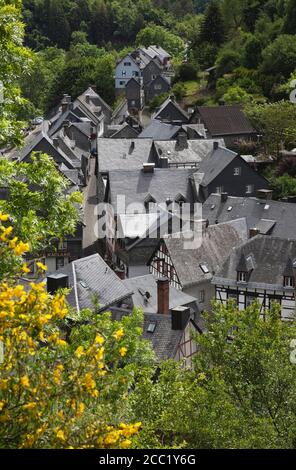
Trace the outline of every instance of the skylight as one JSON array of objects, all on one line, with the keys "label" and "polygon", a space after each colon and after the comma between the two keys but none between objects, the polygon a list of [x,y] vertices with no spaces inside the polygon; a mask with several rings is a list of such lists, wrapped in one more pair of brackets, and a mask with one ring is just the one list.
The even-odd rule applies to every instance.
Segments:
[{"label": "skylight", "polygon": [[267,204],[264,206],[264,210],[268,210],[270,207],[271,206]]},{"label": "skylight", "polygon": [[232,206],[229,206],[227,210],[228,211],[230,212],[233,208]]},{"label": "skylight", "polygon": [[147,332],[153,334],[155,330],[156,326],[156,322],[151,322],[148,327],[147,330]]},{"label": "skylight", "polygon": [[214,210],[215,209],[215,205],[214,203],[211,207],[211,210]]},{"label": "skylight", "polygon": [[200,267],[204,274],[205,272],[205,274],[209,273],[209,270],[205,264],[200,264]]}]

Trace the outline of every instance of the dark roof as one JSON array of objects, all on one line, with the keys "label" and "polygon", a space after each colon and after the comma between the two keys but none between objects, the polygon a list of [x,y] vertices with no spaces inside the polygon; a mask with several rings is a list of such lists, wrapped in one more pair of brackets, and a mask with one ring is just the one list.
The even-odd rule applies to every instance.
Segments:
[{"label": "dark roof", "polygon": [[166,201],[169,199],[174,201],[179,193],[183,194],[186,199],[186,202],[190,203],[194,202],[193,198],[193,194],[189,178],[192,175],[193,169],[160,169],[156,168],[153,172],[146,173],[141,170],[117,170],[109,172],[110,194],[111,203],[116,213],[117,209],[116,204],[117,200],[117,196],[125,196],[126,201],[126,205],[134,203],[142,203],[144,212],[144,203],[148,193],[154,198],[157,204],[166,204]]},{"label": "dark roof", "polygon": [[142,168],[143,164],[151,161],[152,139],[112,139],[100,138],[98,141],[98,151],[99,172],[104,173],[114,170],[124,170],[126,169],[133,170]]},{"label": "dark roof", "polygon": [[102,310],[103,310],[131,296],[131,292],[114,272],[105,262],[98,253],[93,255],[76,260],[57,271],[53,274],[61,273],[69,276],[69,285],[72,289],[70,293],[67,297],[69,304],[79,310],[85,308],[94,308],[94,299],[96,298]]},{"label": "dark roof", "polygon": [[237,285],[237,267],[242,256],[253,260],[253,268],[249,270],[248,279],[247,283],[249,287],[258,288],[270,288],[274,290],[283,288],[283,277],[287,272],[287,266],[291,273],[291,262],[296,260],[296,241],[292,240],[273,237],[268,237],[259,235],[250,239],[246,242],[232,251],[223,264],[220,270],[213,279],[213,283],[218,284],[223,283],[231,285]]},{"label": "dark roof", "polygon": [[228,196],[226,202],[221,202],[221,195],[215,194],[211,194],[203,205],[203,218],[208,219],[210,224],[214,224],[217,222],[224,222],[242,217],[246,218],[248,229],[254,228],[258,228],[262,234],[271,235],[278,237],[296,239],[296,204],[264,199],[260,199],[253,197],[236,197]]},{"label": "dark roof", "polygon": [[232,106],[226,105],[224,106],[201,106],[197,107],[197,111],[205,125],[209,133],[213,136],[236,135],[257,133],[245,115],[240,105],[234,105]]},{"label": "dark roof", "polygon": [[247,233],[244,218],[232,223],[220,224],[208,227],[202,238],[199,234],[195,234],[196,238],[197,248],[191,248],[186,245],[187,239],[182,236],[178,237],[174,236],[170,236],[164,239],[177,275],[180,282],[183,287],[193,285],[205,281],[209,281],[225,260],[233,248],[241,244],[247,238]]},{"label": "dark roof", "polygon": [[198,169],[199,173],[203,173],[202,182],[202,186],[206,186],[212,182],[238,155],[234,152],[224,147],[218,147],[218,149],[212,151],[204,158],[200,164]]},{"label": "dark roof", "polygon": [[178,103],[172,100],[169,96],[161,105],[156,111],[153,115],[153,119],[159,119],[161,120],[165,116],[165,112],[166,108],[174,108],[178,115],[182,118],[182,122],[186,122],[186,124],[189,120],[189,116],[178,104]]},{"label": "dark roof", "polygon": [[156,119],[152,119],[148,126],[146,127],[138,137],[139,138],[150,138],[156,141],[161,140],[165,140],[163,141],[169,140],[175,137],[177,133],[181,130],[181,126],[162,122],[162,121]]},{"label": "dark roof", "polygon": [[[134,277],[129,279],[125,279],[123,282],[127,289],[133,292],[132,298],[134,306],[139,307],[145,312],[150,313],[157,313],[157,281],[152,274],[148,274],[142,276]],[[171,286],[170,285],[169,296],[169,308],[172,309],[179,306],[185,306],[192,304],[196,302],[195,298]],[[145,292],[149,292],[150,296],[148,300],[146,301]]]}]

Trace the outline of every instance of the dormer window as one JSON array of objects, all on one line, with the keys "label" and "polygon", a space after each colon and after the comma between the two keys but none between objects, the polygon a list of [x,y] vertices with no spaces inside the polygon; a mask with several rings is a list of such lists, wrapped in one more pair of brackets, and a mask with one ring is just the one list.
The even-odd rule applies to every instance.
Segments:
[{"label": "dormer window", "polygon": [[294,288],[295,286],[295,281],[294,277],[290,276],[284,276],[284,287],[290,288]]},{"label": "dormer window", "polygon": [[238,271],[237,274],[237,281],[240,282],[246,282],[247,280],[247,273],[244,271]]}]

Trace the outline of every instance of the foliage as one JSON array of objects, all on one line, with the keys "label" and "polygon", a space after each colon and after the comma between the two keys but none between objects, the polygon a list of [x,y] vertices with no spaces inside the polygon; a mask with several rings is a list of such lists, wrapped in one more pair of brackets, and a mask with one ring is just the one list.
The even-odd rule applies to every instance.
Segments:
[{"label": "foliage", "polygon": [[182,63],[178,68],[177,72],[176,73],[175,81],[179,81],[184,82],[194,80],[198,79],[197,78],[197,71],[196,67],[192,64],[188,62],[184,63]]},{"label": "foliage", "polygon": [[294,176],[290,176],[290,175],[286,173],[282,175],[282,176],[270,178],[270,182],[273,188],[274,192],[274,198],[277,199],[282,199],[291,196],[295,196],[296,194],[296,180]]},{"label": "foliage", "polygon": [[29,163],[24,162],[20,163],[9,161],[4,158],[0,159],[0,186],[8,188],[8,199],[0,201],[0,209],[10,213],[14,224],[14,230],[17,237],[25,242],[30,244],[31,250],[36,251],[42,249],[50,243],[50,238],[60,239],[70,234],[74,234],[78,222],[80,218],[77,205],[82,203],[81,193],[74,192],[66,193],[69,183],[63,175],[57,171],[56,165],[51,157],[43,154],[33,154]]},{"label": "foliage", "polygon": [[284,158],[279,162],[277,172],[278,170],[278,175],[280,176],[286,173],[291,176],[294,177],[296,177],[296,159],[293,155],[292,157],[288,157]]},{"label": "foliage", "polygon": [[239,86],[234,86],[230,88],[229,88],[225,94],[224,95],[224,99],[225,103],[230,105],[235,104],[245,104],[250,102],[251,97],[244,89]]},{"label": "foliage", "polygon": [[160,45],[171,54],[176,57],[181,57],[185,49],[185,45],[183,40],[163,27],[151,24],[146,27],[139,32],[136,38],[136,44],[141,45],[148,46],[152,44],[158,44]]},{"label": "foliage", "polygon": [[292,103],[285,101],[275,102],[277,103],[255,105],[251,106],[246,109],[248,115],[258,132],[263,135],[263,140],[267,152],[278,156],[283,146],[287,146],[295,144],[296,140],[296,128],[295,124],[296,120],[296,107]]},{"label": "foliage", "polygon": [[22,129],[25,123],[20,120],[20,114],[25,102],[21,95],[19,87],[19,80],[22,75],[28,72],[28,68],[32,58],[30,51],[23,46],[24,26],[20,19],[21,5],[21,1],[8,1],[0,0],[0,55],[1,59],[0,76],[0,148],[6,144],[19,144],[22,140]]},{"label": "foliage", "polygon": [[241,64],[241,57],[240,55],[237,51],[229,49],[223,49],[219,55],[216,62],[217,70],[216,69],[217,76],[222,76],[231,72],[235,69],[239,67]]},{"label": "foliage", "polygon": [[203,43],[209,43],[214,44],[220,46],[224,42],[225,38],[224,20],[222,14],[219,2],[216,0],[211,0],[205,11],[204,18],[202,23],[199,37],[199,41]]}]

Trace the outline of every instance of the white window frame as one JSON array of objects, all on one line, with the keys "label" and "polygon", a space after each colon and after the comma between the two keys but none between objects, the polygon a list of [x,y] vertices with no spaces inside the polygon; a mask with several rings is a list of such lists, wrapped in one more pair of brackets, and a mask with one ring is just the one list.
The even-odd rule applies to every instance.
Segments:
[{"label": "white window frame", "polygon": [[247,185],[246,186],[246,194],[250,194],[254,192],[254,186],[253,184],[249,184]]},{"label": "white window frame", "polygon": [[234,170],[234,176],[241,176],[242,171],[241,167],[235,167]]},{"label": "white window frame", "polygon": [[247,280],[247,273],[242,271],[238,271],[238,282],[246,282]]}]

